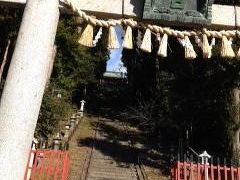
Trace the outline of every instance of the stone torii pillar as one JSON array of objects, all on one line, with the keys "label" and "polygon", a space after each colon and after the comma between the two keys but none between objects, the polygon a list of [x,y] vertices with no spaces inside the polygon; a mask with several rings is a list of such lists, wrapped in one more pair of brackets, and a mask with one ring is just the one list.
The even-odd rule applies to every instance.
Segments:
[{"label": "stone torii pillar", "polygon": [[48,77],[49,63],[54,43],[59,17],[59,0],[28,0],[24,12],[23,17],[11,63],[8,73],[0,104],[0,179],[9,180],[22,180],[24,176],[25,170],[33,136],[37,121],[45,86]]}]

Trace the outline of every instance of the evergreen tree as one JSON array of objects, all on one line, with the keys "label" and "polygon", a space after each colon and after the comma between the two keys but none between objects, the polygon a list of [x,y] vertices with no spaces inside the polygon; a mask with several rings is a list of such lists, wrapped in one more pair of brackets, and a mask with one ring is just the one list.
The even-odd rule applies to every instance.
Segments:
[{"label": "evergreen tree", "polygon": [[[59,122],[67,119],[70,115],[72,111],[73,105],[77,106],[80,100],[80,96],[82,96],[82,89],[93,84],[97,84],[99,79],[102,78],[104,72],[106,68],[106,62],[109,57],[109,53],[106,47],[105,33],[103,33],[103,38],[98,42],[96,47],[92,48],[92,49],[81,46],[78,42],[80,35],[78,31],[78,27],[76,18],[71,16],[62,16],[59,22],[56,38],[57,52],[56,59],[54,65],[52,76],[44,97],[37,126],[37,135],[44,134],[49,135],[56,131],[59,126]],[[61,93],[61,99],[57,98],[57,94]]]},{"label": "evergreen tree", "polygon": [[[189,61],[184,58],[184,50],[176,39],[169,38],[169,50],[167,58],[160,58],[156,56],[157,46],[153,48],[153,52],[149,54],[144,53],[139,49],[123,52],[123,60],[128,70],[129,87],[131,88],[131,96],[134,96],[132,104],[135,106],[130,109],[130,116],[138,120],[139,124],[143,124],[144,129],[154,136],[160,138],[160,145],[178,145],[183,143],[186,148],[190,146],[200,152],[206,149],[212,154],[233,157],[239,157],[236,151],[236,144],[240,125],[239,120],[238,104],[236,105],[232,92],[239,86],[239,63],[236,59],[230,60],[219,57],[220,46],[215,46],[213,52],[214,56],[208,60],[203,59],[201,55],[201,51],[199,47],[194,47],[199,57],[195,60]],[[141,37],[141,32],[135,32],[135,38],[139,33]],[[154,37],[152,42],[156,43]]]}]

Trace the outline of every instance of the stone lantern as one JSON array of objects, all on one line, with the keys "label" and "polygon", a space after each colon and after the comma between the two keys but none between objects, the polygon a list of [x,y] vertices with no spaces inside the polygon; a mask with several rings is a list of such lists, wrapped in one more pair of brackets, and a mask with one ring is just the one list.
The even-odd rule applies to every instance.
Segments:
[{"label": "stone lantern", "polygon": [[76,113],[78,118],[82,118],[83,116],[83,111],[80,111],[80,110]]},{"label": "stone lantern", "polygon": [[203,151],[203,153],[198,156],[200,157],[202,162],[200,163],[204,164],[209,165],[209,164],[208,160],[212,157],[206,152],[208,151]]},{"label": "stone lantern", "polygon": [[57,135],[54,137],[53,142],[53,149],[55,150],[59,150],[60,149],[61,139],[60,135],[58,132]]},{"label": "stone lantern", "polygon": [[70,119],[70,129],[73,130],[75,126],[76,122],[76,118],[72,117]]},{"label": "stone lantern", "polygon": [[36,150],[38,146],[39,142],[37,138],[34,137],[32,141],[32,145],[31,148],[32,150]]},{"label": "stone lantern", "polygon": [[80,116],[80,112],[79,110],[76,114],[76,118],[78,119],[82,116]]},{"label": "stone lantern", "polygon": [[57,94],[57,98],[61,99],[62,95],[59,91]]},{"label": "stone lantern", "polygon": [[69,135],[70,128],[70,124],[68,123],[66,123],[65,126],[65,133],[64,137],[66,137],[66,139]]},{"label": "stone lantern", "polygon": [[211,24],[212,12],[212,8],[213,0],[146,0],[145,2],[143,16],[143,20],[158,21],[160,22],[158,23],[164,23],[168,25],[193,25],[209,25]]},{"label": "stone lantern", "polygon": [[75,123],[77,126],[79,122],[79,118],[77,117],[77,113],[75,114],[73,114],[71,118],[72,119],[76,120],[75,121]]},{"label": "stone lantern", "polygon": [[[198,156],[200,157],[202,162],[201,163],[201,164],[208,165],[209,165],[209,164],[208,160],[212,157],[206,152],[208,151],[203,151],[203,153]],[[205,180],[209,180],[208,173],[208,169],[207,167],[205,174],[204,172]]]}]

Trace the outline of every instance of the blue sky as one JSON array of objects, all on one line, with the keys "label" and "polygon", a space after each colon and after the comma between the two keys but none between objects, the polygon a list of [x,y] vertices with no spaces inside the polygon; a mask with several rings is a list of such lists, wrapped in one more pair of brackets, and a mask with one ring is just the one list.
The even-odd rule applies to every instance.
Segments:
[{"label": "blue sky", "polygon": [[122,52],[122,48],[123,50],[122,45],[123,41],[122,36],[122,28],[119,26],[118,26],[115,28],[117,35],[120,46],[120,47],[121,48],[117,49],[110,50],[110,58],[107,63],[107,71],[124,72],[126,72],[126,68],[123,67],[123,63],[121,62]]}]

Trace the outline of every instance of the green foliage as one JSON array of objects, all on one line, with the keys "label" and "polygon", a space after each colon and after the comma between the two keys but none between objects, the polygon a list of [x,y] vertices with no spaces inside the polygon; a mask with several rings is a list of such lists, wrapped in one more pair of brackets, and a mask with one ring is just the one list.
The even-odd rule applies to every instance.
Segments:
[{"label": "green foliage", "polygon": [[0,40],[0,44],[3,42],[8,40],[9,39],[16,39],[19,27],[20,27],[21,20],[22,18],[23,10],[18,8],[10,8],[0,7],[0,29],[1,35]]},{"label": "green foliage", "polygon": [[53,88],[48,88],[46,91],[42,102],[41,109],[38,120],[38,123],[35,132],[36,136],[48,136],[53,134],[57,130],[60,125],[60,121],[66,120],[72,114],[73,108],[70,101],[69,100],[66,96],[62,96],[62,98],[58,98],[54,92],[49,90]]},{"label": "green foliage", "polygon": [[90,49],[79,45],[78,41],[80,37],[79,36],[78,28],[75,21],[74,17],[65,17],[59,22],[56,42],[58,47],[57,51],[57,55],[56,62],[54,67],[53,76],[55,84],[60,87],[66,89],[75,89],[80,86],[89,84],[94,83],[102,77],[103,72],[105,72],[106,64],[108,57],[108,51],[104,45],[104,38],[99,42],[95,48]]},{"label": "green foliage", "polygon": [[[72,112],[74,103],[79,103],[80,98],[76,100],[76,92],[78,93],[77,96],[81,96],[82,88],[91,84],[95,84],[102,76],[105,71],[109,52],[106,48],[105,41],[106,34],[104,32],[103,36],[103,40],[100,40],[96,47],[90,49],[82,46],[78,43],[79,35],[77,23],[75,17],[69,16],[62,16],[59,23],[56,37],[57,53],[52,75],[50,83],[45,93],[36,130],[36,135],[38,136],[42,134],[49,135],[53,134],[59,126],[60,121],[66,121]],[[57,93],[61,93],[61,99],[57,98]]]},{"label": "green foliage", "polygon": [[1,33],[0,40],[0,61],[2,61],[6,48],[9,39],[11,41],[10,44],[9,51],[7,59],[7,62],[3,72],[2,80],[0,84],[0,90],[2,90],[6,77],[8,69],[10,62],[12,52],[13,52],[17,36],[21,21],[23,12],[23,9],[13,8],[0,7],[0,35]]},{"label": "green foliage", "polygon": [[[78,40],[80,37],[79,29],[76,18],[72,16],[61,16],[59,23],[56,37],[57,53],[56,58],[51,79],[45,92],[36,129],[35,136],[49,136],[58,130],[59,124],[62,121],[67,119],[70,115],[74,107],[73,103],[80,102],[73,97],[77,92],[80,97],[82,88],[95,83],[101,78],[106,68],[106,62],[109,57],[109,53],[106,47],[106,32],[103,33],[103,38],[98,43],[96,47],[90,49],[79,45]],[[8,68],[11,57],[14,47],[19,27],[21,22],[23,11],[22,9],[11,9],[0,7],[0,30],[1,34],[0,41],[0,57],[3,56],[6,44],[9,38],[11,40],[11,44],[9,56],[9,60],[6,67]],[[62,96],[61,99],[57,98],[56,92],[60,92]],[[3,82],[5,81],[6,71],[3,76]]]}]

